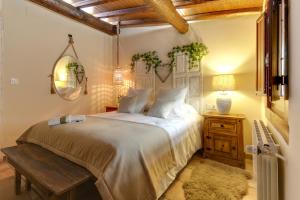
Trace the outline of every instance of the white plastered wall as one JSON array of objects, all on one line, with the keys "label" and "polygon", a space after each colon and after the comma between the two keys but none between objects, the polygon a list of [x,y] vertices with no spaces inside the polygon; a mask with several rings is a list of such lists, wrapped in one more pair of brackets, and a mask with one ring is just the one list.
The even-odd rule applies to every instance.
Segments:
[{"label": "white plastered wall", "polygon": [[[1,67],[1,92],[0,101],[2,105],[1,110],[1,116],[2,122],[0,136],[2,147],[7,146],[14,145],[16,140],[22,133],[25,130],[35,123],[57,116],[68,114],[90,114],[103,111],[105,105],[111,104],[113,99],[112,86],[113,46],[113,38],[109,35],[72,20],[26,0],[2,0],[3,4],[2,16],[4,32],[3,33],[4,38],[2,47],[3,57],[3,61]],[[75,41],[75,47],[81,61],[85,68],[88,78],[88,90],[89,94],[73,102],[69,102],[62,99],[57,95],[50,94],[50,79],[48,77],[52,70],[54,63],[68,43],[68,34],[72,34]],[[17,78],[20,83],[16,85],[10,85],[11,78]],[[67,54],[71,54],[70,50]]]}]

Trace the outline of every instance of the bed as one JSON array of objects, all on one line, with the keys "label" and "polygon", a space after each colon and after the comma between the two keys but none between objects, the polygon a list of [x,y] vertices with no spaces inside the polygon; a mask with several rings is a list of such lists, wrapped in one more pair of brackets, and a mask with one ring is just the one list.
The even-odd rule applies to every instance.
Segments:
[{"label": "bed", "polygon": [[85,122],[73,124],[66,124],[53,127],[49,127],[46,121],[34,126],[24,133],[17,141],[22,143],[26,142],[36,144],[84,167],[90,171],[97,179],[96,184],[97,188],[103,199],[156,199],[162,195],[175,178],[177,174],[187,163],[192,156],[201,146],[200,132],[199,129],[200,119],[192,118],[167,120],[146,116],[142,114],[129,114],[113,112],[89,116]]},{"label": "bed", "polygon": [[[48,126],[47,122],[42,122],[35,125],[28,129],[18,140],[19,143],[32,143],[40,146],[60,156],[88,169],[96,178],[96,186],[102,198],[106,200],[149,200],[158,199],[166,190],[175,178],[178,173],[184,168],[195,152],[201,148],[201,116],[196,112],[186,112],[181,116],[166,119],[148,116],[143,113],[135,113],[133,114],[114,112],[91,115],[87,116],[85,121],[78,123],[70,123],[57,126]],[[173,87],[186,86],[188,93],[185,106],[189,104],[193,105],[199,113],[201,107],[201,85],[202,78],[200,69],[191,72],[185,64],[187,62],[184,57],[178,56],[177,67],[173,73]],[[142,69],[145,67],[137,65],[135,76],[136,88],[152,88],[155,92],[155,76],[153,72],[145,73],[137,69]]]}]

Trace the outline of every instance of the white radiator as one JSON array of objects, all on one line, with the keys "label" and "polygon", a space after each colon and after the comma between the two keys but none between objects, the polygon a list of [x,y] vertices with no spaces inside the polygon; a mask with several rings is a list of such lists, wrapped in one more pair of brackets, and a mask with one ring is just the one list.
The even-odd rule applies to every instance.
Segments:
[{"label": "white radiator", "polygon": [[257,200],[279,200],[278,185],[278,157],[282,159],[284,158],[278,154],[278,147],[273,140],[269,131],[266,127],[262,121],[254,120],[253,127],[253,145],[246,146],[246,151],[253,154],[254,177],[257,183]]}]

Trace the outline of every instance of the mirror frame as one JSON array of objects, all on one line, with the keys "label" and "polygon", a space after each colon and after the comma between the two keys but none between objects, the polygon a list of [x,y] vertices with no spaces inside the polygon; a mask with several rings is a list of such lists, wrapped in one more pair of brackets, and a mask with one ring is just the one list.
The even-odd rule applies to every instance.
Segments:
[{"label": "mirror frame", "polygon": [[75,101],[79,99],[81,95],[83,88],[85,89],[84,94],[87,95],[87,78],[85,69],[83,66],[84,73],[83,77],[83,81],[80,84],[82,88],[81,89],[78,96],[74,99],[70,99],[65,97],[58,91],[56,86],[55,83],[54,78],[56,66],[57,64],[62,58],[67,56],[72,58],[78,63],[81,65],[81,63],[78,58],[75,57],[70,55],[63,55],[59,57],[55,62],[52,69],[52,74],[50,75],[51,79],[51,94],[56,94],[63,99],[67,101]]}]

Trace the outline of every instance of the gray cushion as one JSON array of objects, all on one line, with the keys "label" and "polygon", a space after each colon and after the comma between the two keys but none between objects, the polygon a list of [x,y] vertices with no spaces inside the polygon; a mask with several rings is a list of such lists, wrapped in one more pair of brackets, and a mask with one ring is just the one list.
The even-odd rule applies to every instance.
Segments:
[{"label": "gray cushion", "polygon": [[148,116],[156,117],[161,118],[168,118],[168,117],[170,113],[173,109],[175,105],[175,102],[165,101],[163,101],[157,100],[152,106],[148,112]]},{"label": "gray cushion", "polygon": [[135,107],[135,111],[136,113],[140,113],[144,111],[145,106],[148,104],[149,99],[152,89],[137,89],[129,88],[128,92],[128,96],[136,96],[137,98],[136,104]]},{"label": "gray cushion", "polygon": [[125,96],[123,97],[121,97],[119,107],[118,112],[123,113],[134,113],[136,108],[136,104],[137,98],[136,96],[131,97]]}]

